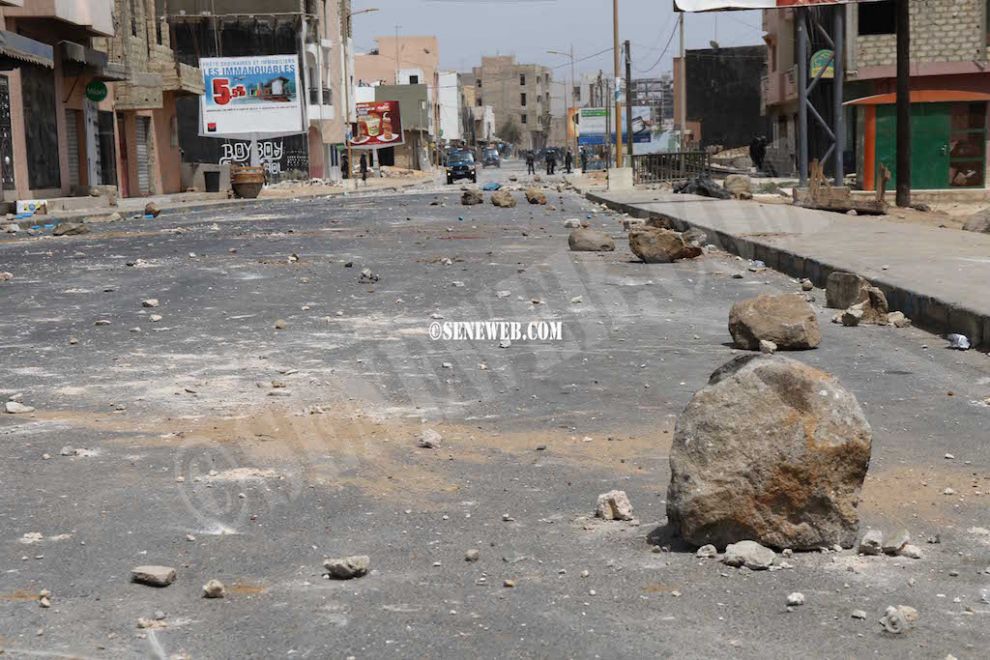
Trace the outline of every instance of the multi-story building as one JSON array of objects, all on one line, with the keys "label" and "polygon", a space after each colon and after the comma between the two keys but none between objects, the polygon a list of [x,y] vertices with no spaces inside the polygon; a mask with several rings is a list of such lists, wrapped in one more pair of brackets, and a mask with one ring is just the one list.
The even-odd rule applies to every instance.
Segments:
[{"label": "multi-story building", "polygon": [[666,121],[672,123],[674,114],[674,105],[673,78],[667,73],[658,78],[634,78],[631,83],[631,101],[634,106],[648,107],[652,108],[652,116],[655,121]]},{"label": "multi-story building", "polygon": [[481,66],[473,69],[476,107],[492,106],[499,137],[505,139],[508,133],[518,133],[519,139],[517,145],[524,149],[540,149],[546,146],[550,131],[551,105],[551,86],[552,82],[550,69],[539,65],[517,64],[514,56],[482,57]]},{"label": "multi-story building", "polygon": [[[929,0],[911,3],[912,187],[918,189],[987,188],[987,103],[990,99],[990,53],[988,39],[988,9],[986,0]],[[842,148],[849,172],[854,169],[863,188],[874,189],[880,164],[889,168],[896,178],[894,138],[895,131],[896,41],[895,2],[887,0],[817,10],[824,26],[831,28],[830,12],[845,11],[847,142]],[[768,48],[768,71],[763,81],[763,105],[770,120],[772,145],[768,155],[780,173],[794,171],[797,135],[797,69],[794,10],[766,10],[762,19]],[[823,46],[812,41],[811,52]],[[818,155],[813,143],[812,158]],[[825,106],[826,120],[831,117]]]},{"label": "multi-story building", "polygon": [[[172,41],[183,63],[196,66],[202,57],[242,57],[292,54],[298,56],[304,100],[303,133],[266,138],[259,143],[260,160],[273,177],[289,176],[337,179],[340,175],[340,159],[345,146],[347,117],[353,117],[347,82],[351,77],[350,26],[351,10],[348,0],[167,0],[168,27],[173,35]],[[180,100],[178,113],[179,139],[185,166],[185,179],[199,183],[203,174],[224,165],[247,163],[252,156],[248,141],[202,136],[198,100]]]}]

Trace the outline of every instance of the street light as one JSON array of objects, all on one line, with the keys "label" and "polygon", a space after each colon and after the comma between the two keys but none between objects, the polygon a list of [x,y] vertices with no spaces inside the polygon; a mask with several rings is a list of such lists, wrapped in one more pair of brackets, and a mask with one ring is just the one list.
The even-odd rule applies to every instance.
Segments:
[{"label": "street light", "polygon": [[[570,134],[570,107],[573,100],[573,94],[575,78],[575,62],[573,45],[571,43],[570,52],[565,52],[553,50],[548,50],[546,53],[570,58],[570,86],[565,96],[565,112],[566,122],[565,126]],[[576,134],[575,133],[573,155],[577,152]],[[568,100],[570,97],[570,103]]]},{"label": "street light", "polygon": [[[345,119],[345,139],[347,146],[347,177],[349,180],[351,173],[352,162],[351,116],[351,96],[350,92],[352,87],[348,64],[350,58],[348,54],[347,48],[345,48],[343,54],[343,58],[345,105],[344,117]],[[379,8],[368,8],[361,10],[347,13],[345,22],[346,32],[345,38],[352,39],[352,18],[358,15],[372,13],[379,11]]]}]

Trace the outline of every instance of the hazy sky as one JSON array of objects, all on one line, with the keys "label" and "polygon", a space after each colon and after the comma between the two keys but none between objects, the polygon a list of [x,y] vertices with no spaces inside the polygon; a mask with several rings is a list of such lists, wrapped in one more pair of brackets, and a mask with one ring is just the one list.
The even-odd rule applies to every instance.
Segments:
[{"label": "hazy sky", "polygon": [[[547,50],[568,51],[573,42],[576,59],[590,58],[577,64],[578,73],[612,69],[611,52],[589,57],[612,46],[612,0],[352,0],[354,12],[375,6],[380,11],[354,17],[354,40],[358,53],[374,48],[376,36],[394,35],[397,24],[401,35],[437,35],[440,45],[442,69],[465,71],[479,64],[482,55],[514,54],[520,62],[558,66],[553,75],[558,81],[569,74],[569,59],[547,54]],[[676,20],[671,0],[620,0],[620,39],[632,41],[634,77],[651,77],[671,70],[671,58],[677,51]],[[761,17],[758,11],[712,14],[687,14],[687,48],[707,48],[713,39],[723,46],[762,44]]]}]

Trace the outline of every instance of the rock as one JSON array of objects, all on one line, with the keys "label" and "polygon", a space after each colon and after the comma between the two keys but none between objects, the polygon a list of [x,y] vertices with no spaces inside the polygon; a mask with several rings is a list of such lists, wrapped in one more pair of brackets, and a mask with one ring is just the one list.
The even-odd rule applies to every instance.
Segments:
[{"label": "rock", "polygon": [[744,540],[737,543],[728,544],[722,560],[724,564],[735,567],[745,567],[751,570],[768,570],[777,556],[774,551],[752,540]]},{"label": "rock", "polygon": [[759,349],[761,353],[771,355],[776,353],[778,349],[777,343],[763,339],[761,339],[759,343]]},{"label": "rock", "polygon": [[60,451],[60,455],[66,457],[71,457],[79,455],[79,450],[70,446],[64,446]]},{"label": "rock", "polygon": [[144,215],[149,216],[156,218],[160,215],[161,211],[157,205],[152,202],[146,204],[144,211]]},{"label": "rock", "polygon": [[20,226],[15,223],[11,223],[3,225],[3,230],[7,233],[18,233],[20,230]]},{"label": "rock", "polygon": [[879,620],[879,622],[885,631],[892,634],[902,634],[908,631],[919,618],[917,610],[908,606],[899,605],[895,607],[891,606],[886,609],[884,617]]},{"label": "rock", "polygon": [[370,566],[370,557],[366,555],[360,555],[341,558],[332,558],[324,560],[324,567],[329,571],[329,576],[333,579],[344,580],[362,577],[368,573]]},{"label": "rock", "polygon": [[470,562],[475,562],[479,561],[480,557],[480,551],[477,549],[468,549],[465,554],[465,561]]},{"label": "rock", "polygon": [[963,225],[963,230],[972,232],[983,233],[990,233],[990,209],[985,209],[970,216]]},{"label": "rock", "polygon": [[652,229],[638,229],[629,231],[629,242],[631,251],[645,263],[670,263],[676,260],[694,258],[702,254],[701,248],[686,243],[682,234],[666,229],[650,228]]},{"label": "rock", "polygon": [[708,242],[708,235],[703,231],[696,228],[690,228],[682,233],[682,237],[686,244],[695,247],[701,248]]},{"label": "rock", "polygon": [[854,306],[840,313],[833,317],[833,321],[841,324],[846,327],[854,327],[859,325],[864,316],[864,311],[860,308]]},{"label": "rock", "polygon": [[380,281],[380,275],[373,273],[370,269],[366,268],[361,271],[359,278],[359,283],[374,283]]},{"label": "rock", "polygon": [[5,411],[9,414],[25,414],[35,412],[35,408],[16,401],[7,401],[5,404]]},{"label": "rock", "polygon": [[752,183],[750,177],[746,175],[735,174],[731,174],[725,177],[724,187],[728,192],[734,196],[739,197],[745,194],[752,195]]},{"label": "rock", "polygon": [[900,531],[884,539],[882,545],[882,549],[885,554],[892,555],[899,554],[902,548],[910,542],[910,534],[905,530],[900,530]]},{"label": "rock", "polygon": [[708,559],[717,557],[718,553],[717,548],[713,545],[709,544],[703,546],[698,549],[696,553],[696,557],[700,558],[704,558]]},{"label": "rock", "polygon": [[589,229],[578,228],[572,231],[568,239],[569,246],[571,251],[591,251],[595,252],[608,251],[614,251],[615,247],[613,239],[605,233]]},{"label": "rock", "polygon": [[153,314],[149,316],[149,320],[154,323],[159,322],[161,321],[163,317],[161,315],[157,314]]},{"label": "rock", "polygon": [[808,349],[817,347],[822,339],[815,311],[800,293],[774,295],[766,294],[736,303],[731,309],[729,319],[729,331],[738,349],[759,350],[761,340],[773,341],[780,350]]},{"label": "rock", "polygon": [[637,219],[639,223],[647,228],[651,228],[675,230],[670,217],[663,215],[653,215],[644,220],[632,218],[628,220],[634,224]]},{"label": "rock", "polygon": [[53,231],[53,236],[78,235],[90,233],[90,228],[83,223],[71,222],[64,222],[57,224]]},{"label": "rock", "polygon": [[472,188],[464,191],[461,197],[461,204],[466,206],[483,204],[484,200],[483,193],[477,189]]},{"label": "rock", "polygon": [[14,276],[12,273],[5,271],[0,271],[0,282],[13,280]]},{"label": "rock", "polygon": [[803,593],[797,592],[793,592],[787,596],[787,607],[794,607],[801,606],[805,604],[805,597]]},{"label": "rock", "polygon": [[533,205],[547,205],[547,199],[544,193],[539,188],[528,188],[525,193],[525,196],[528,202]]},{"label": "rock", "polygon": [[949,348],[962,351],[968,350],[971,348],[971,344],[969,340],[965,335],[955,333],[947,335],[946,339],[949,343]]},{"label": "rock", "polygon": [[155,298],[151,298],[142,301],[142,307],[147,308],[154,308],[159,306],[159,300]]},{"label": "rock", "polygon": [[283,330],[288,328],[288,323],[282,319],[277,319],[273,327],[277,330]]},{"label": "rock", "polygon": [[420,435],[418,442],[418,447],[431,449],[438,448],[442,443],[442,438],[441,434],[433,429],[425,429]]},{"label": "rock", "polygon": [[899,328],[907,327],[911,325],[911,320],[905,316],[903,312],[897,311],[889,312],[887,316],[887,324]]},{"label": "rock", "polygon": [[564,228],[575,229],[582,227],[580,220],[575,218],[571,218],[564,221]]},{"label": "rock", "polygon": [[814,290],[814,283],[809,279],[805,278],[800,281],[802,291],[808,292]]},{"label": "rock", "polygon": [[618,490],[613,490],[598,496],[595,515],[605,520],[617,520],[628,521],[633,519],[632,512],[632,507],[627,495],[624,491]]},{"label": "rock", "polygon": [[491,204],[500,208],[514,208],[516,205],[516,200],[508,190],[499,190],[491,194]]},{"label": "rock", "polygon": [[878,555],[882,553],[883,547],[883,533],[879,530],[869,530],[861,539],[858,546],[858,553],[864,555]]},{"label": "rock", "polygon": [[203,586],[203,597],[211,599],[220,598],[224,598],[226,594],[225,587],[219,580],[211,579]]},{"label": "rock", "polygon": [[871,286],[865,287],[866,299],[849,307],[847,311],[854,310],[861,313],[859,322],[864,324],[881,325],[887,325],[888,309],[888,305],[886,297],[882,290],[877,287]]},{"label": "rock", "polygon": [[778,356],[742,355],[713,372],[708,384],[695,395],[677,421],[670,459],[672,477],[667,496],[667,518],[686,540],[698,546],[710,543],[719,546],[749,538],[777,548],[812,549],[840,544],[849,548],[856,542],[860,492],[870,461],[872,432],[856,399],[831,375],[796,361]]},{"label": "rock", "polygon": [[161,587],[165,587],[173,583],[176,578],[176,570],[172,567],[153,565],[146,565],[133,568],[131,571],[133,581],[139,583],[151,586]]},{"label": "rock", "polygon": [[515,580],[509,579],[505,579],[503,582],[503,587],[508,588],[513,588],[517,585],[516,584]]},{"label": "rock", "polygon": [[899,556],[915,559],[919,559],[923,558],[923,554],[920,548],[914,545],[907,543],[898,550],[896,554]]},{"label": "rock", "polygon": [[868,300],[869,296],[867,290],[871,285],[869,281],[853,273],[842,271],[832,271],[826,281],[826,307],[843,310],[859,303]]},{"label": "rock", "polygon": [[857,610],[853,610],[850,614],[851,618],[859,620],[865,620],[868,614],[863,610],[859,609]]}]

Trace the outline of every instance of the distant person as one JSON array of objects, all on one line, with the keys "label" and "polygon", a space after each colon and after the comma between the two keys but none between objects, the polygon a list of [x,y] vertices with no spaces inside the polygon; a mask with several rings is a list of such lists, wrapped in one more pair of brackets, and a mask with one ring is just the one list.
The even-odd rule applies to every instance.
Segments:
[{"label": "distant person", "polygon": [[351,177],[350,161],[346,153],[342,156],[341,160],[342,178],[345,179],[350,179]]},{"label": "distant person", "polygon": [[749,152],[751,160],[758,173],[762,172],[764,165],[767,147],[767,139],[763,136],[755,136],[749,147]]},{"label": "distant person", "polygon": [[527,151],[526,155],[527,175],[535,175],[535,158],[534,154],[532,150]]},{"label": "distant person", "polygon": [[367,183],[368,165],[367,155],[363,153],[360,155],[359,167],[362,181],[366,184]]},{"label": "distant person", "polygon": [[555,172],[556,161],[555,158],[555,154],[553,150],[547,150],[545,158],[546,171],[547,175],[553,175]]},{"label": "distant person", "polygon": [[580,157],[582,173],[586,172],[588,168],[588,152],[584,149],[580,149]]},{"label": "distant person", "polygon": [[565,155],[565,170],[567,174],[572,174],[573,159],[573,155],[570,149],[568,149]]}]

